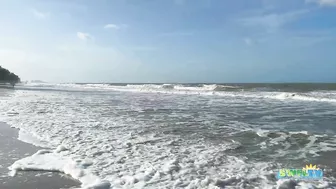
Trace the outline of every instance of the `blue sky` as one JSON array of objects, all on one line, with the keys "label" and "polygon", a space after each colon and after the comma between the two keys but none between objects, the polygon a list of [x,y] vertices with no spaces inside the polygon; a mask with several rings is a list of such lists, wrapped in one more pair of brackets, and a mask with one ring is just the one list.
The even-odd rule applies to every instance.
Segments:
[{"label": "blue sky", "polygon": [[139,0],[0,0],[0,64],[21,76],[23,80],[39,79],[54,82],[336,82],[336,0]]}]

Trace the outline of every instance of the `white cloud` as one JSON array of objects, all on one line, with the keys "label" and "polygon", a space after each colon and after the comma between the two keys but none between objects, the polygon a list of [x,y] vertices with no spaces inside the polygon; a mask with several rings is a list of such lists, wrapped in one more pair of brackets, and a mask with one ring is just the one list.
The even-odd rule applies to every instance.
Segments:
[{"label": "white cloud", "polygon": [[106,29],[120,29],[120,26],[113,24],[108,24],[103,27]]},{"label": "white cloud", "polygon": [[77,32],[77,36],[79,39],[84,41],[93,40],[93,36],[89,35],[91,34],[81,32]]},{"label": "white cloud", "polygon": [[305,1],[309,3],[310,2],[318,3],[320,6],[336,6],[336,0],[307,0]]},{"label": "white cloud", "polygon": [[117,24],[107,24],[103,27],[106,29],[113,29],[117,30],[125,28],[129,27],[128,26],[127,24],[115,25]]},{"label": "white cloud", "polygon": [[32,9],[32,12],[36,18],[41,19],[45,19],[51,14],[42,12],[35,10],[37,9]]},{"label": "white cloud", "polygon": [[295,10],[297,11],[288,12],[280,14],[276,13],[247,17],[239,20],[239,22],[248,27],[262,27],[268,31],[269,32],[273,32],[285,25],[298,19],[304,14],[310,11],[306,10]]}]

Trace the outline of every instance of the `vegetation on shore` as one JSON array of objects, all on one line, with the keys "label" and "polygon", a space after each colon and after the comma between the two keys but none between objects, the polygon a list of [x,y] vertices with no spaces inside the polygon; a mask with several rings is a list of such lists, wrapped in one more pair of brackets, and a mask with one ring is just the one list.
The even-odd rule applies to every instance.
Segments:
[{"label": "vegetation on shore", "polygon": [[9,83],[13,85],[15,85],[15,84],[20,82],[21,81],[19,77],[19,76],[0,66],[0,83]]}]

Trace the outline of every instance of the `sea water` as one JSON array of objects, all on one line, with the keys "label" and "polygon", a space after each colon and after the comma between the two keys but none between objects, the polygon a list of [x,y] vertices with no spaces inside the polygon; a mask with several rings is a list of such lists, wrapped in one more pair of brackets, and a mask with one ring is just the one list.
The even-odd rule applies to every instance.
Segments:
[{"label": "sea water", "polygon": [[[33,170],[58,171],[69,175],[82,182],[82,188],[294,188],[335,188],[335,183],[336,119],[336,86],[332,84],[168,84],[40,84],[29,83],[14,90],[2,89],[0,97],[0,120],[20,129],[19,139],[46,148],[15,162],[8,170],[13,177],[17,171]],[[315,164],[324,171],[324,178],[320,180],[277,180],[276,176],[280,169],[300,169],[307,164]]]}]

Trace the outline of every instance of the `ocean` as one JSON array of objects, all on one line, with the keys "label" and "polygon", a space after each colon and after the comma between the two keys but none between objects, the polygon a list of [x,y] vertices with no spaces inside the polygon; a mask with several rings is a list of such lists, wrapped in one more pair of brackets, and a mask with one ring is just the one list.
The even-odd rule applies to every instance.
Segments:
[{"label": "ocean", "polygon": [[[19,140],[45,148],[30,156],[17,161],[9,168],[13,176],[20,170],[34,170],[57,171],[70,175],[81,182],[83,188],[205,188],[336,188],[336,101],[336,84],[175,84],[76,84],[28,83],[13,89],[2,89],[0,97],[0,119],[19,130]],[[324,171],[323,180],[276,179],[279,169],[300,169],[311,163]]]}]

